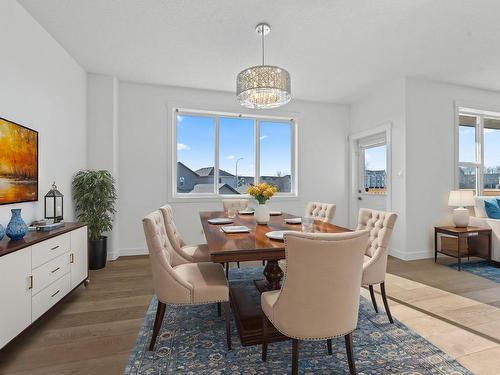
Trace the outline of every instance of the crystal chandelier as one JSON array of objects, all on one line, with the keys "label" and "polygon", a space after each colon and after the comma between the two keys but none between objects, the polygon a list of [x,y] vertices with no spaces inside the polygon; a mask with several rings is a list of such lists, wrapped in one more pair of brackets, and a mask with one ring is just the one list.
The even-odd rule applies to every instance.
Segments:
[{"label": "crystal chandelier", "polygon": [[237,99],[242,106],[249,108],[260,109],[275,108],[287,104],[291,99],[291,82],[290,75],[287,70],[276,66],[265,65],[264,60],[264,38],[270,31],[270,25],[261,23],[256,26],[256,33],[261,36],[262,46],[262,64],[248,68],[240,72],[237,77]]}]

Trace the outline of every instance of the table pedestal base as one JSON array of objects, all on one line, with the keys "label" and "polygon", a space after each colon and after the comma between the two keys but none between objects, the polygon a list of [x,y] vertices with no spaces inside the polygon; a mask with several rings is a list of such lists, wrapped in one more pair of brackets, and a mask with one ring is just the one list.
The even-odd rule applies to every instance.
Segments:
[{"label": "table pedestal base", "polygon": [[[230,298],[232,311],[234,315],[238,332],[242,346],[246,346],[262,344],[262,318],[263,314],[260,303],[255,303],[244,289],[236,287],[230,287]],[[268,338],[267,342],[274,342],[287,340],[289,339],[270,325],[268,328]]]}]

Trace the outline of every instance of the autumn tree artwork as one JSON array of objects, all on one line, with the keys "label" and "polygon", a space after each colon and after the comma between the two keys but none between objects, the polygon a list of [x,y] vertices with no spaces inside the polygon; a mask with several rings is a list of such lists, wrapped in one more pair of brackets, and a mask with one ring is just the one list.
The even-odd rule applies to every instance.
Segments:
[{"label": "autumn tree artwork", "polygon": [[22,126],[10,121],[0,118],[0,204],[6,204],[38,200],[38,133],[35,131]]}]

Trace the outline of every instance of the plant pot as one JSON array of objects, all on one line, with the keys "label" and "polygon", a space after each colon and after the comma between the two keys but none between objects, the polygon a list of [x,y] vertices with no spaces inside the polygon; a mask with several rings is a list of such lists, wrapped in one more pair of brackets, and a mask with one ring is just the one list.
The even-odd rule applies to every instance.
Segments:
[{"label": "plant pot", "polygon": [[266,204],[262,204],[258,204],[256,208],[254,213],[256,221],[258,224],[265,225],[269,223],[270,219],[269,209],[268,208]]},{"label": "plant pot", "polygon": [[106,266],[107,254],[107,236],[101,236],[100,240],[94,240],[88,239],[89,261],[89,269],[92,270],[102,269]]}]

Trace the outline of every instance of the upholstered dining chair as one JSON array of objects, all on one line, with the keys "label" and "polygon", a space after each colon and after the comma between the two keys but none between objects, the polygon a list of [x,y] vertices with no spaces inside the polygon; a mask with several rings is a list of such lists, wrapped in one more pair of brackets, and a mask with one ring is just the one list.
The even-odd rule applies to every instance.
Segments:
[{"label": "upholstered dining chair", "polygon": [[237,210],[244,210],[248,208],[249,206],[249,200],[247,199],[223,199],[222,202],[224,211],[228,211],[231,207]]},{"label": "upholstered dining chair", "polygon": [[262,360],[267,361],[267,337],[270,323],[282,334],[292,339],[292,374],[298,374],[298,350],[299,340],[327,340],[328,354],[332,355],[331,338],[344,336],[351,375],[356,373],[352,347],[352,333],[357,325],[364,253],[368,239],[368,231],[353,232],[332,234],[318,233],[289,233],[285,235],[285,246],[287,266],[281,290],[265,292],[261,295],[261,304],[263,312],[263,331]]},{"label": "upholstered dining chair", "polygon": [[[309,217],[314,219],[325,222],[332,223],[336,210],[336,206],[335,204],[316,202],[308,202],[305,210],[304,217]],[[287,265],[285,260],[281,259],[278,263],[280,267],[283,271],[285,270]]]},{"label": "upholstered dining chair", "polygon": [[336,210],[336,206],[335,204],[316,202],[309,202],[306,206],[304,217],[310,217],[316,220],[332,223]]},{"label": "upholstered dining chair", "polygon": [[168,238],[175,252],[173,256],[175,264],[188,263],[206,262],[210,261],[210,256],[207,244],[191,245],[187,245],[181,236],[174,221],[173,211],[171,205],[165,205],[159,208],[163,216]]},{"label": "upholstered dining chair", "polygon": [[381,294],[386,313],[390,322],[393,323],[393,319],[388,305],[385,288],[385,281],[388,253],[388,246],[397,218],[397,214],[390,212],[379,211],[365,208],[361,208],[359,212],[357,230],[368,230],[369,234],[368,245],[367,243],[364,259],[362,285],[369,288],[371,299],[375,310],[378,314],[378,310],[373,287],[376,284],[380,284]]},{"label": "upholstered dining chair", "polygon": [[224,316],[226,324],[226,335],[227,349],[231,350],[230,320],[229,311],[229,290],[222,266],[219,264],[208,262],[173,264],[176,254],[166,233],[163,216],[159,210],[147,215],[143,220],[143,226],[152,266],[153,281],[155,293],[158,299],[157,309],[149,350],[154,350],[155,342],[161,327],[167,304],[186,305],[192,305],[213,303],[222,304],[224,308]]}]

